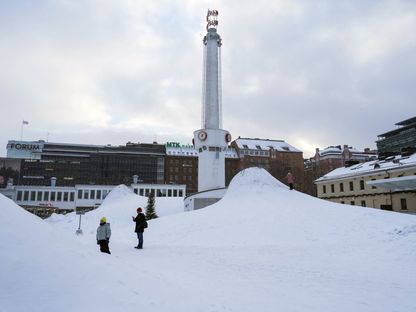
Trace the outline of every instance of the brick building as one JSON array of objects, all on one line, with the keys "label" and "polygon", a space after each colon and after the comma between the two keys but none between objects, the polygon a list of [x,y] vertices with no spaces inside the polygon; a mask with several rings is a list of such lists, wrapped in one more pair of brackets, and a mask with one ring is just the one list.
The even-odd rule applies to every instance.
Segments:
[{"label": "brick building", "polygon": [[337,146],[330,146],[322,150],[316,149],[316,153],[312,158],[305,160],[304,167],[305,165],[305,193],[315,196],[317,196],[316,184],[313,182],[317,179],[323,176],[334,169],[359,163],[368,161],[376,158],[377,156],[375,151],[371,151],[368,147],[363,152],[347,145],[342,146],[340,145]]}]

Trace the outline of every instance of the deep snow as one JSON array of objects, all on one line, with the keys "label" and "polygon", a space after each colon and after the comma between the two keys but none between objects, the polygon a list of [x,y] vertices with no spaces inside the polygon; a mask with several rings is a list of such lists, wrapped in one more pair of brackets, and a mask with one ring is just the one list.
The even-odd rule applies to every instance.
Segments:
[{"label": "deep snow", "polygon": [[[416,271],[416,216],[332,203],[290,190],[262,169],[252,168],[239,173],[233,180],[225,197],[215,205],[193,212],[182,212],[182,202],[157,198],[156,212],[163,217],[149,222],[143,251],[132,248],[137,243],[131,218],[135,213],[136,206],[146,206],[146,199],[133,194],[124,186],[117,187],[98,209],[83,216],[82,225],[84,235],[77,237],[74,233],[78,226],[78,216],[71,214],[64,216],[54,216],[45,221],[26,212],[4,196],[0,197],[0,311],[240,311],[390,311],[410,312],[416,311],[414,296]],[[95,232],[101,216],[106,216],[111,225],[113,234],[110,243],[111,255],[101,254],[95,240]]]}]

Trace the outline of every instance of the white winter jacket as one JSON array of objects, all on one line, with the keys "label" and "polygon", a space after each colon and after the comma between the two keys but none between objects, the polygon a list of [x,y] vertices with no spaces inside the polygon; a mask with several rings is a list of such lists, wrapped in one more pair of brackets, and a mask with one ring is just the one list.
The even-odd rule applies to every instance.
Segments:
[{"label": "white winter jacket", "polygon": [[100,224],[100,225],[97,229],[97,233],[96,237],[97,241],[110,239],[111,234],[111,230],[110,225],[109,223],[103,223],[105,224]]}]

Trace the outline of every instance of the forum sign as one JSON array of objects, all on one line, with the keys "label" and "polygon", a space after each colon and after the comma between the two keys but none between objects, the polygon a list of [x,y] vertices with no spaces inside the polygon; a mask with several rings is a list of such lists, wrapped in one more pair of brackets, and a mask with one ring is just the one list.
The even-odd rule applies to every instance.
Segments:
[{"label": "forum sign", "polygon": [[7,158],[30,159],[41,159],[41,154],[43,150],[44,144],[43,142],[17,141],[9,141],[7,145]]}]

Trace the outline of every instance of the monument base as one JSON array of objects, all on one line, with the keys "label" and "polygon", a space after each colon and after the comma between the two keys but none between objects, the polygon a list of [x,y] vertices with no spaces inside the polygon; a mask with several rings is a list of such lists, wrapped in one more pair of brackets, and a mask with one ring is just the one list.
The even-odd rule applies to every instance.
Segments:
[{"label": "monument base", "polygon": [[225,194],[227,190],[227,186],[222,188],[213,189],[195,193],[188,196],[184,198],[185,211],[190,211],[200,209],[211,205],[217,202],[222,199]]}]

